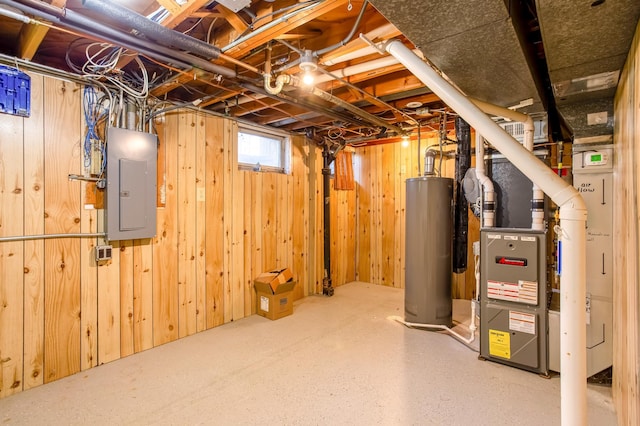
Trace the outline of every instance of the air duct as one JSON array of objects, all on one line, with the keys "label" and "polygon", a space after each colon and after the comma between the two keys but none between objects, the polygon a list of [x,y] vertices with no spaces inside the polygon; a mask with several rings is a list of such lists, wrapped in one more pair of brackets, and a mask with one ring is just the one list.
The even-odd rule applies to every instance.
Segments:
[{"label": "air duct", "polygon": [[563,425],[587,425],[586,372],[586,313],[585,309],[586,287],[586,224],[587,212],[585,203],[579,193],[530,152],[516,141],[433,68],[425,63],[398,40],[393,40],[383,45],[386,50],[395,57],[438,96],[479,132],[526,176],[536,184],[560,206],[560,225],[559,233],[562,244],[560,248],[561,258],[560,264],[561,272],[561,333],[561,420]]}]

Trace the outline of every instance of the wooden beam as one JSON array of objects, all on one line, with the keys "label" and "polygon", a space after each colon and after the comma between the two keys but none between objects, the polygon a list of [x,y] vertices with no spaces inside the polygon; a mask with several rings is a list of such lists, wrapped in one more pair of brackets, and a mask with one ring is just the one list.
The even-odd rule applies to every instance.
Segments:
[{"label": "wooden beam", "polygon": [[[166,19],[162,23],[162,25],[168,28],[173,29],[185,20],[191,17],[197,11],[206,5],[210,0],[190,0],[189,2],[179,7],[179,10],[177,10],[173,13]],[[157,3],[165,2],[169,2],[171,0],[161,0]]]},{"label": "wooden beam", "polygon": [[279,36],[295,29],[335,9],[348,3],[349,0],[337,0],[324,2],[313,8],[297,14],[286,21],[279,24],[252,37],[228,50],[225,53],[236,58],[241,58],[255,48]]},{"label": "wooden beam", "polygon": [[217,9],[221,14],[225,20],[227,20],[232,27],[240,34],[244,33],[250,26],[238,15],[229,9],[222,5],[218,3]]},{"label": "wooden beam", "polygon": [[[49,30],[48,26],[28,24],[23,26],[18,38],[18,43],[17,56],[26,60],[31,60],[34,56]],[[50,5],[61,8],[66,5],[66,0],[52,0]]]}]

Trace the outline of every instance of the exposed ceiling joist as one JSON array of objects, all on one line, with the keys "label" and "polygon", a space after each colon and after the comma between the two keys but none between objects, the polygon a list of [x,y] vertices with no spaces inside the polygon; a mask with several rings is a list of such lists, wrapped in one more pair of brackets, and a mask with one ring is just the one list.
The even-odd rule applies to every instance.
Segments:
[{"label": "exposed ceiling joist", "polygon": [[[34,57],[39,47],[49,31],[49,27],[41,25],[26,24],[22,29],[19,35],[18,42],[18,56],[23,59],[30,60]],[[62,8],[66,5],[66,0],[52,0],[50,5]]]}]

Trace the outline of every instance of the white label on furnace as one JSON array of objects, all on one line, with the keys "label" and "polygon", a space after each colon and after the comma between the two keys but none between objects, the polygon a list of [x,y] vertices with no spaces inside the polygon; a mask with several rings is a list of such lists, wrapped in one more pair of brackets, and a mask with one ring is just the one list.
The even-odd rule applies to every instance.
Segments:
[{"label": "white label on furnace", "polygon": [[499,234],[487,234],[487,238],[497,240],[502,238],[503,237]]},{"label": "white label on furnace", "polygon": [[260,303],[260,309],[265,312],[269,312],[269,298],[264,296],[261,296]]},{"label": "white label on furnace", "polygon": [[521,332],[529,334],[535,334],[536,322],[536,318],[534,314],[530,314],[517,311],[509,311],[509,330]]},{"label": "white label on furnace", "polygon": [[531,242],[535,242],[536,240],[536,238],[531,236],[521,236],[521,241]]},{"label": "white label on furnace", "polygon": [[537,305],[537,294],[538,286],[537,282],[520,280],[516,283],[487,280],[487,294],[489,298],[533,305]]},{"label": "white label on furnace", "polygon": [[518,240],[518,236],[510,235],[505,235],[504,237],[504,241],[505,240],[517,241]]}]

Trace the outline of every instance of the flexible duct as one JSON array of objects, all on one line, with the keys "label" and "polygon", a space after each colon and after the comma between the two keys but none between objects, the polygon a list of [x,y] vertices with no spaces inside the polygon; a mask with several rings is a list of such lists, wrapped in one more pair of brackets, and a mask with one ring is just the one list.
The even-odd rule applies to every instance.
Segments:
[{"label": "flexible duct", "polygon": [[561,252],[561,344],[561,421],[563,425],[587,425],[586,370],[586,312],[585,308],[586,290],[586,228],[587,210],[584,201],[575,188],[566,182],[500,127],[433,68],[416,56],[398,40],[392,40],[384,45],[385,49],[394,56],[438,96],[479,132],[526,176],[540,187],[560,208],[560,225],[559,234],[562,241]]},{"label": "flexible duct", "polygon": [[165,27],[129,9],[114,2],[109,2],[102,0],[82,0],[83,5],[89,9],[96,11],[143,34],[149,38],[165,46],[178,48],[204,57],[207,59],[214,59],[218,58],[221,52],[217,47],[179,32]]}]

